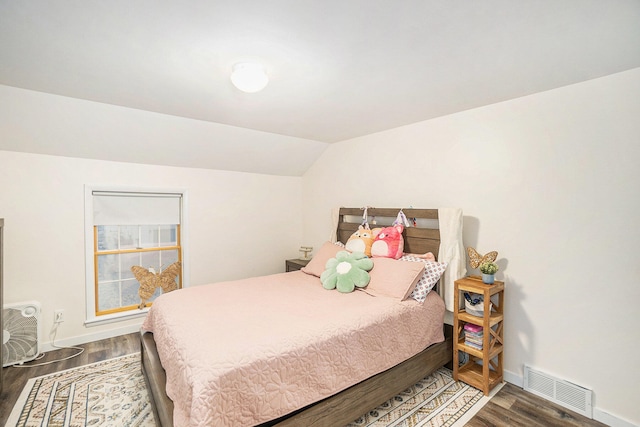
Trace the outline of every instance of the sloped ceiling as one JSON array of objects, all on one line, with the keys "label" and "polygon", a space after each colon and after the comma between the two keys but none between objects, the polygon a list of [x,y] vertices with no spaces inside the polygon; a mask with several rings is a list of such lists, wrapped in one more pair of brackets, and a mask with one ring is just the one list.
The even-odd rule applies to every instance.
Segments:
[{"label": "sloped ceiling", "polygon": [[[0,84],[25,89],[281,135],[287,144],[306,143],[313,157],[327,144],[640,67],[640,0],[550,0],[530,1],[492,0],[455,2],[442,0],[288,0],[253,1],[191,0],[96,0],[68,0],[0,1]],[[264,91],[249,95],[231,86],[229,76],[233,64],[247,60],[263,62],[271,81]],[[236,157],[241,158],[252,147],[242,146]]]}]

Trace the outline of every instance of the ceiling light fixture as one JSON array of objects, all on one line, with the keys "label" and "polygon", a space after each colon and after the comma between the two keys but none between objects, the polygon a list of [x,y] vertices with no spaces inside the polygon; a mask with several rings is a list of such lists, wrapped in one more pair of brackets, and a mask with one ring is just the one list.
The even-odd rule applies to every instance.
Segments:
[{"label": "ceiling light fixture", "polygon": [[267,85],[269,80],[264,68],[261,64],[255,63],[238,63],[233,66],[233,71],[230,78],[233,84],[240,90],[244,92],[251,93],[257,92],[263,89]]}]

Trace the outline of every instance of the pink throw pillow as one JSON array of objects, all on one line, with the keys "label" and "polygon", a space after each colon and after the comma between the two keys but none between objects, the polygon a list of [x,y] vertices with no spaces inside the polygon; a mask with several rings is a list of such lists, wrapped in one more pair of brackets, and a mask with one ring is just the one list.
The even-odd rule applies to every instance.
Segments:
[{"label": "pink throw pillow", "polygon": [[345,250],[343,246],[327,241],[325,242],[307,265],[301,269],[304,273],[319,277],[325,270],[327,261],[332,258],[335,258],[338,252]]},{"label": "pink throw pillow", "polygon": [[370,273],[370,281],[367,287],[362,290],[374,296],[385,296],[403,300],[407,298],[413,291],[416,285],[424,273],[424,266],[422,263],[402,261],[389,258],[373,258],[374,266]]}]

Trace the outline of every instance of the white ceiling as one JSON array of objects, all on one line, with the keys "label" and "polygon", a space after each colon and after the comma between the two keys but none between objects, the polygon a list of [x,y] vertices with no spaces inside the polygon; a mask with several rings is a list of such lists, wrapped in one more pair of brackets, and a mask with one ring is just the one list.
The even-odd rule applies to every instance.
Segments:
[{"label": "white ceiling", "polygon": [[[58,0],[0,0],[0,84],[65,96],[330,143],[640,67],[640,0],[494,0],[472,1],[426,0],[232,0]],[[271,81],[263,92],[244,94],[230,85],[229,74],[234,63],[248,60],[260,61],[265,65]]]}]

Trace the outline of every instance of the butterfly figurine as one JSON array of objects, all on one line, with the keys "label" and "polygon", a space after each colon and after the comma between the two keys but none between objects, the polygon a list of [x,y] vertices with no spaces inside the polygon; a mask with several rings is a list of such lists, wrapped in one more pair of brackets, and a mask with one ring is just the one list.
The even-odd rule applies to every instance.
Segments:
[{"label": "butterfly figurine", "polygon": [[177,284],[175,280],[181,270],[181,264],[179,261],[170,265],[161,272],[160,273],[156,273],[152,270],[139,266],[132,266],[131,270],[140,284],[139,290],[138,291],[141,301],[138,308],[141,310],[145,307],[146,303],[153,295],[157,287],[161,287],[163,294],[177,289]]},{"label": "butterfly figurine", "polygon": [[498,253],[497,251],[492,251],[483,256],[477,252],[474,248],[468,246],[467,251],[471,267],[474,268],[478,268],[481,264],[495,261],[497,257]]}]

